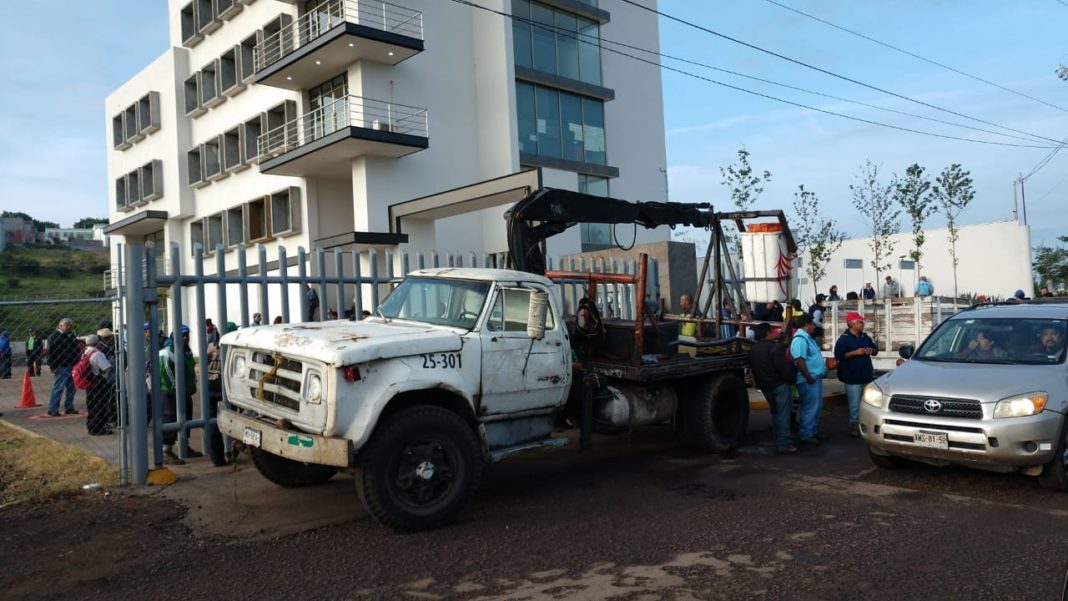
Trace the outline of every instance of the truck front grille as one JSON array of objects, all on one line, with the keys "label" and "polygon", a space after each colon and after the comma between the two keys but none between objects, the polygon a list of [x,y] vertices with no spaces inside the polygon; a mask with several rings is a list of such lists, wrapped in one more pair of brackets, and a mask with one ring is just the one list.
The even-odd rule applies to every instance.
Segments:
[{"label": "truck front grille", "polygon": [[889,405],[889,411],[934,416],[970,419],[982,419],[983,415],[981,404],[978,400],[966,399],[956,399],[926,396],[893,395]]},{"label": "truck front grille", "polygon": [[294,411],[299,411],[303,378],[303,366],[300,361],[286,358],[279,355],[272,356],[261,352],[254,352],[252,358],[249,370],[249,381],[254,384],[250,388],[250,393],[253,397],[267,402],[285,407]]}]

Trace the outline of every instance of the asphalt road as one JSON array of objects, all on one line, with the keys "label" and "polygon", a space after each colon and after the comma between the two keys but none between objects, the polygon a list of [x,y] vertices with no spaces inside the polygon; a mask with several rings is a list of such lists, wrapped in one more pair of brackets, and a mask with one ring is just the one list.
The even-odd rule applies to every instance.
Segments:
[{"label": "asphalt road", "polygon": [[[1068,560],[1068,495],[1042,491],[1031,478],[919,466],[890,472],[872,467],[860,442],[845,435],[842,408],[831,408],[826,418],[833,439],[793,456],[774,456],[768,447],[753,445],[730,457],[694,455],[679,448],[665,429],[645,429],[628,438],[597,438],[595,452],[581,455],[572,449],[514,459],[487,469],[479,496],[457,525],[433,532],[397,536],[361,514],[340,524],[279,537],[232,539],[190,531],[179,507],[159,498],[113,496],[69,500],[45,512],[24,510],[18,518],[0,513],[0,598],[361,599],[792,599],[1058,599]],[[335,491],[358,502],[349,482]],[[19,563],[19,549],[31,551],[29,564]],[[768,435],[756,417],[756,440]]]}]

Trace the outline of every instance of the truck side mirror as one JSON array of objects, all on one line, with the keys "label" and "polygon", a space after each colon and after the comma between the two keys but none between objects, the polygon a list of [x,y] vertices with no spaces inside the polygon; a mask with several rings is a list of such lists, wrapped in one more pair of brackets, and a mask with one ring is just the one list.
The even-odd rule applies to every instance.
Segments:
[{"label": "truck side mirror", "polygon": [[541,291],[532,291],[529,296],[527,331],[528,338],[535,340],[539,340],[544,338],[546,325],[547,311],[549,306],[548,293]]},{"label": "truck side mirror", "polygon": [[914,346],[905,344],[901,346],[899,350],[899,354],[903,359],[908,359],[912,357],[915,351]]}]

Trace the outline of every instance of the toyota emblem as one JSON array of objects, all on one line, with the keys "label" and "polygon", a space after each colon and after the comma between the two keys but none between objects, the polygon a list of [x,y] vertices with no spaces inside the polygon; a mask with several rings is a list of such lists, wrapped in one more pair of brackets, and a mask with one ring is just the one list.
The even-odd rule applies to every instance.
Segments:
[{"label": "toyota emblem", "polygon": [[923,405],[924,409],[929,413],[940,413],[942,409],[942,404],[939,400],[929,399],[924,402]]}]

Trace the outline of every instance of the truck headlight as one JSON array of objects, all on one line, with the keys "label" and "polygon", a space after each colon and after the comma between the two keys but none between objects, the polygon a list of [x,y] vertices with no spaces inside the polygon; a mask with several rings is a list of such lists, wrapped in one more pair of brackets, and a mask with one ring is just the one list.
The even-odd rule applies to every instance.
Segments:
[{"label": "truck headlight", "polygon": [[882,408],[885,395],[879,387],[873,383],[869,383],[864,389],[862,396],[862,400],[866,403],[880,409]]},{"label": "truck headlight", "polygon": [[233,360],[231,364],[230,377],[235,379],[239,379],[245,377],[246,363],[246,359],[244,354],[238,354]]},{"label": "truck headlight", "polygon": [[305,396],[308,403],[314,404],[318,404],[321,402],[323,389],[321,377],[316,374],[312,374],[309,378]]},{"label": "truck headlight", "polygon": [[1043,411],[1048,397],[1047,392],[1035,392],[1004,399],[997,402],[994,409],[994,418],[1019,417],[1033,415]]}]

